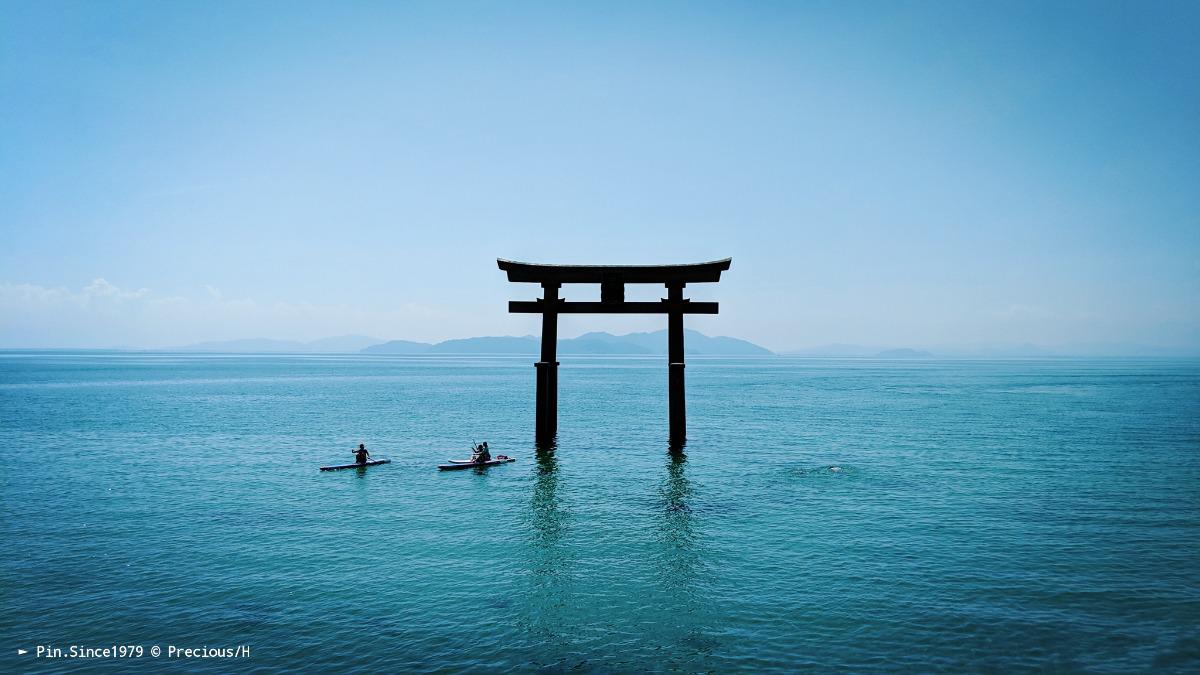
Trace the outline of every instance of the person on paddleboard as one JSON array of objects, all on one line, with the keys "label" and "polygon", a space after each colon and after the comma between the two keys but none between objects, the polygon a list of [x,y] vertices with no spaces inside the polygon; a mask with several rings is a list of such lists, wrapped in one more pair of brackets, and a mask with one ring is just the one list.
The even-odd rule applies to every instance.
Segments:
[{"label": "person on paddleboard", "polygon": [[369,458],[369,452],[361,442],[357,449],[352,451],[356,456],[356,462],[359,464],[365,464]]},{"label": "person on paddleboard", "polygon": [[488,443],[485,441],[474,448],[474,452],[471,460],[476,463],[483,463],[491,460],[491,456],[488,447]]}]

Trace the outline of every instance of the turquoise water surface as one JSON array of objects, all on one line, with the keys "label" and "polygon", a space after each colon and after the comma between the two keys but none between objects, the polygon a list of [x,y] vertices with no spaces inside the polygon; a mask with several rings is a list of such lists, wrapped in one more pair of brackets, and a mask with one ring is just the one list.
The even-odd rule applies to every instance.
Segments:
[{"label": "turquoise water surface", "polygon": [[[449,358],[0,353],[0,435],[4,537],[0,668],[9,672],[91,668],[229,670],[338,669],[348,671],[660,670],[1195,671],[1200,669],[1200,363],[1193,361],[889,361],[801,359],[693,359],[688,368],[689,442],[682,457],[666,452],[666,365],[661,358],[565,358],[560,373],[559,445],[553,454],[532,447],[534,370],[529,358]],[[16,655],[15,648],[113,645],[250,646],[244,660],[50,660]],[[467,454],[473,439],[519,461],[486,470],[437,472],[434,465]],[[318,465],[347,462],[359,441],[393,464],[324,474]]]}]

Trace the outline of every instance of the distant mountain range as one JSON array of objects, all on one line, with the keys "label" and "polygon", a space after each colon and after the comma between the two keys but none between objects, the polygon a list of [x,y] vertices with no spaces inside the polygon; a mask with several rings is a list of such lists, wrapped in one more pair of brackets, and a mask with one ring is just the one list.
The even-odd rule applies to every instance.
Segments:
[{"label": "distant mountain range", "polygon": [[[362,335],[345,335],[306,342],[260,338],[206,342],[175,348],[167,351],[207,353],[353,353],[411,355],[430,354],[491,354],[536,355],[540,349],[540,339],[535,336],[488,336],[448,340],[436,343],[395,340],[388,341]],[[1047,347],[1024,343],[936,347],[928,351],[922,349],[873,347],[851,344],[832,344],[783,352],[782,356],[885,359],[969,359],[1122,357],[1197,357],[1196,350],[1178,349],[1111,343],[1082,343]],[[558,353],[564,355],[666,355],[667,330],[622,335],[594,332],[558,341]],[[763,356],[774,354],[770,350],[747,341],[728,337],[712,337],[686,329],[685,350],[688,355],[729,356]]]},{"label": "distant mountain range", "polygon": [[[533,336],[515,337],[483,337],[449,340],[435,344],[428,344],[399,340],[366,347],[361,352],[371,354],[520,354],[537,355],[540,350],[540,338]],[[652,332],[632,333],[619,336],[604,332],[594,332],[568,339],[560,339],[556,346],[559,355],[665,355],[667,351],[667,330]],[[771,351],[747,341],[728,337],[711,337],[695,331],[685,330],[685,353],[689,355],[728,356],[749,356],[772,355]]]},{"label": "distant mountain range", "polygon": [[[492,354],[537,355],[540,350],[540,338],[533,336],[488,336],[447,340],[436,344],[401,340],[386,341],[365,336],[350,335],[329,338],[308,342],[259,338],[205,342],[178,348],[171,351],[218,353],[352,353],[409,355],[428,354]],[[562,355],[665,355],[667,351],[667,330],[633,333],[618,336],[605,332],[594,332],[558,341],[558,353]],[[711,337],[692,330],[685,330],[685,353],[689,355],[722,356],[752,356],[773,355],[770,350],[747,341],[729,337]]]}]

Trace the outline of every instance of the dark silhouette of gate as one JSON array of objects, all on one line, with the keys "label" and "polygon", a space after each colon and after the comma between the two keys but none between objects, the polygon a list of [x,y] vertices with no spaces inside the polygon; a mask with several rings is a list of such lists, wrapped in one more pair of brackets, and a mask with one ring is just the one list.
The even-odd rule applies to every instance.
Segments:
[{"label": "dark silhouette of gate", "polygon": [[[686,439],[683,314],[718,314],[718,302],[693,302],[683,297],[683,290],[687,283],[719,282],[721,272],[730,269],[731,258],[694,264],[609,266],[605,265],[559,265],[527,263],[498,259],[498,267],[506,272],[510,282],[539,283],[543,289],[543,298],[533,301],[509,301],[509,313],[540,313],[542,317],[541,352],[536,367],[536,441],[540,446],[552,443],[557,431],[557,318],[560,313],[616,313],[667,314],[668,320],[669,445],[681,447]],[[624,298],[624,286],[631,283],[664,284],[668,297],[657,302],[627,302]],[[558,296],[562,284],[601,284],[600,302],[570,302]]]}]

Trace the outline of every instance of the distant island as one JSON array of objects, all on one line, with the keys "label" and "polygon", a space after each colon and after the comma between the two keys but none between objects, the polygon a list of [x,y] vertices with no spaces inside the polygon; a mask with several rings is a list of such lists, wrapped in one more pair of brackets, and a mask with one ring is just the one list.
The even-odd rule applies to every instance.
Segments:
[{"label": "distant island", "polygon": [[[329,338],[308,342],[260,338],[205,342],[186,346],[171,351],[218,353],[357,353],[383,355],[501,354],[508,355],[537,355],[540,349],[539,339],[534,336],[486,336],[448,340],[436,343],[428,343],[404,340],[385,341],[365,336],[351,336]],[[667,351],[667,330],[616,335],[605,332],[594,332],[558,341],[558,353],[562,355],[665,355]],[[686,330],[685,353],[696,356],[772,356],[774,352],[748,341],[730,337],[705,335],[696,331]]]}]

